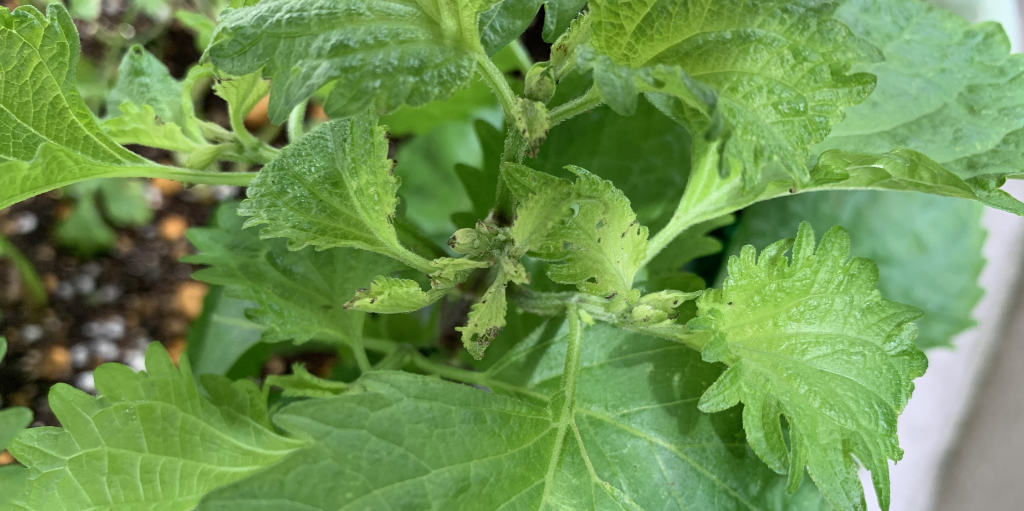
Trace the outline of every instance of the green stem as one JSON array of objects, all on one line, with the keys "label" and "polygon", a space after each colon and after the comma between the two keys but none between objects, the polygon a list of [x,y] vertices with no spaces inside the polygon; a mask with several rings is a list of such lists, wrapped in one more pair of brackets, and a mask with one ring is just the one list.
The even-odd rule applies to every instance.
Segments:
[{"label": "green stem", "polygon": [[307,108],[308,106],[308,100],[305,100],[295,107],[289,116],[287,123],[288,138],[290,143],[294,143],[300,139],[304,133],[304,126]]},{"label": "green stem", "polygon": [[120,177],[160,178],[196,184],[247,186],[259,172],[232,173],[203,171],[165,166],[142,166],[120,173]]},{"label": "green stem", "polygon": [[586,94],[552,109],[550,113],[550,121],[552,127],[583,113],[600,106],[603,102],[596,87],[591,87]]},{"label": "green stem", "polygon": [[361,339],[351,339],[346,339],[346,340],[354,355],[357,365],[359,368],[361,373],[366,373],[372,371],[374,368],[370,363],[367,355],[365,346]]},{"label": "green stem", "polygon": [[506,122],[510,123],[515,116],[515,105],[517,97],[511,88],[504,74],[485,53],[480,53],[478,57],[478,62],[482,77],[487,82],[500,103],[505,114]]},{"label": "green stem", "polygon": [[561,388],[565,394],[565,401],[562,412],[563,421],[571,418],[574,412],[577,385],[579,377],[581,352],[582,348],[582,330],[578,305],[570,303],[567,309],[567,316],[568,324],[567,351],[561,383]]}]

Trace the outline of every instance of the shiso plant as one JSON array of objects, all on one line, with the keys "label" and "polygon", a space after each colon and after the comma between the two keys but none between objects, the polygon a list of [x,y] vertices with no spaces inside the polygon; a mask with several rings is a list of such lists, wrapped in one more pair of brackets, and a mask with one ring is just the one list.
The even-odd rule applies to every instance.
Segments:
[{"label": "shiso plant", "polygon": [[[125,78],[116,116],[99,121],[75,87],[80,38],[65,7],[0,9],[0,208],[59,187],[99,178],[157,178],[248,187],[246,200],[220,208],[214,226],[191,230],[199,279],[217,286],[178,366],[157,343],[148,352],[143,373],[112,363],[95,371],[96,397],[58,384],[48,402],[63,426],[25,429],[31,415],[17,407],[0,412],[0,443],[21,463],[0,468],[0,508],[5,511],[620,510],[864,510],[867,504],[857,470],[868,469],[880,506],[889,508],[889,464],[902,458],[896,424],[928,362],[921,349],[941,345],[970,324],[980,266],[979,204],[1024,215],[1024,205],[999,188],[1023,172],[1024,64],[997,23],[972,24],[918,0],[236,0],[206,27],[204,58],[179,82],[157,63]],[[317,376],[298,365],[287,375],[247,378],[276,347],[304,344],[338,352],[338,370]],[[246,130],[243,118],[269,92],[269,118],[287,126],[289,145],[277,148]],[[209,85],[229,104],[230,129],[200,118],[192,89]],[[551,59],[533,63],[517,40],[541,10]],[[145,146],[174,152],[174,166],[143,159],[125,146]],[[737,248],[720,272],[710,256],[723,250],[723,238]],[[320,104],[330,120],[314,126],[308,103]],[[125,58],[149,61],[142,47]]]}]

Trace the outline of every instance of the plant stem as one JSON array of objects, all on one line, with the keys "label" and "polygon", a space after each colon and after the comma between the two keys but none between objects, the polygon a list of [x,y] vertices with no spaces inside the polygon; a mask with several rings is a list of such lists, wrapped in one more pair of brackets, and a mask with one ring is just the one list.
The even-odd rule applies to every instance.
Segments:
[{"label": "plant stem", "polygon": [[287,130],[289,142],[294,143],[300,139],[304,133],[304,125],[308,104],[308,100],[305,100],[295,107],[289,116],[287,123]]},{"label": "plant stem", "polygon": [[234,173],[201,171],[174,167],[152,165],[154,166],[142,166],[119,173],[121,177],[160,178],[198,184],[222,185],[247,186],[259,172]]},{"label": "plant stem", "polygon": [[347,339],[349,347],[350,347],[354,355],[357,365],[362,373],[364,374],[373,370],[373,366],[370,364],[365,347],[361,339]]},{"label": "plant stem", "polygon": [[579,377],[581,352],[582,348],[582,330],[578,306],[574,304],[569,304],[567,314],[568,326],[569,330],[567,340],[567,351],[561,384],[561,388],[565,395],[565,401],[562,412],[563,420],[568,420],[573,416],[576,394],[576,390]]},{"label": "plant stem", "polygon": [[603,103],[597,90],[596,87],[591,87],[584,95],[574,99],[551,110],[550,115],[551,127],[555,126],[565,121],[599,106]]},{"label": "plant stem", "polygon": [[488,84],[499,101],[503,109],[507,123],[514,119],[515,103],[517,98],[514,92],[511,88],[504,74],[485,53],[480,53],[478,57],[479,68],[484,79]]}]

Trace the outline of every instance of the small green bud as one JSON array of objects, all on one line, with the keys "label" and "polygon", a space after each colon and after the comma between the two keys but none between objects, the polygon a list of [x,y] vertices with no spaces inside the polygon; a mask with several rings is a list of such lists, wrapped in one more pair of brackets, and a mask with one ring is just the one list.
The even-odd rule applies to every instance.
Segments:
[{"label": "small green bud", "polygon": [[549,66],[547,62],[540,62],[533,65],[527,74],[524,95],[528,98],[546,104],[551,100],[556,91],[556,79],[552,70]]}]

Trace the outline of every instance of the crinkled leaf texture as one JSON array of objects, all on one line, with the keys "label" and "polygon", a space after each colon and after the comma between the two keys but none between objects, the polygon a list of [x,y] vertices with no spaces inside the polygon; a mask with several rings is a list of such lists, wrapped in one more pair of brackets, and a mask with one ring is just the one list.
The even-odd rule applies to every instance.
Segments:
[{"label": "crinkled leaf texture", "polygon": [[594,0],[589,3],[593,29],[592,44],[597,53],[584,58],[594,70],[595,83],[609,105],[621,113],[632,113],[638,92],[648,92],[653,103],[688,128],[693,136],[724,141],[723,173],[739,167],[749,186],[758,180],[763,166],[779,165],[795,178],[806,180],[810,174],[805,163],[812,145],[826,138],[832,125],[843,119],[843,108],[862,102],[873,89],[875,78],[867,73],[850,73],[851,65],[880,60],[878,50],[852,34],[842,23],[832,18],[833,2],[818,0],[744,2],[740,0],[642,0],[636,1]]},{"label": "crinkled leaf texture", "polygon": [[491,8],[492,0],[264,0],[257,5],[228,12],[224,15],[209,53],[217,68],[239,76],[261,70],[273,82],[269,110],[271,121],[282,124],[293,108],[329,82],[334,84],[323,107],[332,118],[353,115],[370,108],[382,115],[405,104],[420,105],[447,98],[456,90],[466,85],[474,72],[477,52],[482,52],[478,38],[477,26],[479,11]]},{"label": "crinkled leaf texture", "polygon": [[922,349],[950,345],[954,336],[975,324],[972,312],[983,294],[978,278],[985,263],[981,250],[986,234],[980,223],[983,207],[979,203],[921,194],[899,194],[869,191],[834,191],[785,197],[755,205],[745,211],[731,240],[730,252],[735,254],[746,244],[760,249],[796,230],[800,222],[806,220],[820,233],[835,225],[842,226],[856,242],[852,247],[853,255],[873,260],[879,268],[878,288],[886,298],[916,306],[925,313],[917,323],[920,331],[915,344]]},{"label": "crinkled leaf texture", "polygon": [[187,258],[188,262],[211,266],[195,273],[194,278],[225,287],[231,296],[257,303],[259,307],[246,313],[250,320],[267,327],[261,338],[267,342],[290,340],[301,343],[317,337],[350,342],[361,338],[364,313],[345,309],[346,303],[358,289],[366,286],[375,276],[387,274],[400,269],[401,265],[383,256],[360,250],[336,248],[318,251],[310,247],[297,251],[289,250],[284,240],[261,240],[256,229],[244,229],[233,205],[227,204],[218,210],[216,227],[189,230],[188,237],[200,252]]},{"label": "crinkled leaf texture", "polygon": [[59,187],[92,178],[136,175],[155,165],[120,146],[104,133],[77,91],[75,73],[80,51],[78,33],[68,11],[60,3],[49,6],[45,16],[33,7],[21,7],[11,12],[0,8],[0,141],[0,209],[27,198]]},{"label": "crinkled leaf texture", "polygon": [[275,415],[275,423],[312,444],[264,473],[212,493],[199,507],[199,511],[274,511],[431,509],[461,511],[593,511],[662,509],[676,511],[825,511],[829,508],[811,484],[805,484],[796,495],[786,495],[784,479],[768,470],[742,442],[742,431],[734,419],[704,414],[696,409],[696,399],[721,370],[680,344],[627,333],[602,324],[586,332],[575,414],[564,419],[568,427],[560,434],[560,380],[566,352],[565,335],[557,335],[559,325],[547,325],[482,376],[481,383],[502,394],[512,394],[524,401],[433,378],[402,373],[374,372],[360,379],[367,391],[290,405]]},{"label": "crinkled leaf texture", "polygon": [[399,241],[392,221],[398,202],[397,191],[401,181],[392,174],[394,162],[388,159],[388,144],[385,127],[377,126],[376,116],[361,115],[329,122],[303,136],[301,140],[285,148],[279,158],[261,170],[248,189],[248,196],[239,209],[239,214],[252,217],[245,226],[265,224],[260,235],[266,238],[286,237],[292,250],[310,246],[322,249],[337,247],[349,247],[372,251],[392,257],[426,273],[433,272],[429,261],[403,247]]},{"label": "crinkled leaf texture", "polygon": [[[530,215],[519,214],[521,220],[544,215],[555,220],[545,234],[535,234],[537,240],[530,243],[531,254],[541,259],[553,262],[548,265],[548,276],[555,282],[577,285],[582,291],[599,296],[635,299],[639,294],[633,291],[633,279],[646,254],[648,232],[646,227],[640,226],[627,198],[610,181],[604,180],[583,169],[571,166],[566,168],[577,176],[574,184],[519,165],[508,165],[502,170],[510,187],[526,208],[532,206],[541,213]],[[542,209],[535,202],[538,197],[548,198],[552,202]],[[564,220],[552,213],[559,204],[565,211]],[[566,194],[552,194],[556,189],[566,189]]]},{"label": "crinkled leaf texture", "polygon": [[836,15],[857,34],[884,49],[885,61],[862,68],[878,76],[877,89],[863,104],[848,110],[847,118],[816,150],[838,149],[868,153],[883,153],[897,146],[916,150],[942,165],[949,173],[963,180],[961,187],[971,189],[985,204],[1024,215],[1024,205],[998,189],[1007,175],[1020,174],[1024,168],[1024,63],[1024,56],[1010,53],[1010,43],[1003,29],[996,23],[969,24],[962,18],[918,0],[853,0],[842,4]]},{"label": "crinkled leaf texture", "polygon": [[250,381],[232,383],[225,378],[209,377],[203,380],[208,398],[198,389],[185,356],[181,360],[180,373],[159,343],[152,344],[146,355],[146,372],[136,373],[124,365],[108,364],[97,369],[94,376],[100,397],[93,397],[61,383],[51,389],[48,402],[64,428],[34,428],[19,436],[10,451],[30,469],[30,487],[6,509],[13,511],[78,511],[101,510],[136,511],[192,511],[205,493],[255,473],[276,462],[302,445],[301,441],[280,436],[271,429],[265,403],[259,389]]},{"label": "crinkled leaf texture", "polygon": [[[743,424],[752,447],[769,466],[783,474],[788,468],[792,485],[799,484],[805,464],[813,480],[837,510],[866,510],[854,456],[871,471],[881,508],[888,509],[889,495],[888,461],[902,458],[897,437],[897,420],[914,388],[913,380],[924,373],[928,361],[913,343],[917,330],[912,321],[920,317],[918,309],[883,299],[876,288],[878,269],[867,259],[849,259],[850,239],[839,226],[826,233],[816,250],[812,227],[801,224],[796,240],[776,241],[758,256],[750,245],[728,261],[728,275],[722,289],[705,292],[698,300],[698,317],[689,322],[690,329],[710,335],[701,354],[707,362],[724,362],[730,367],[701,397],[700,408],[707,413],[721,411],[743,402]],[[780,415],[786,416],[789,426],[789,449],[780,422]],[[792,246],[792,263],[783,255]]]}]

